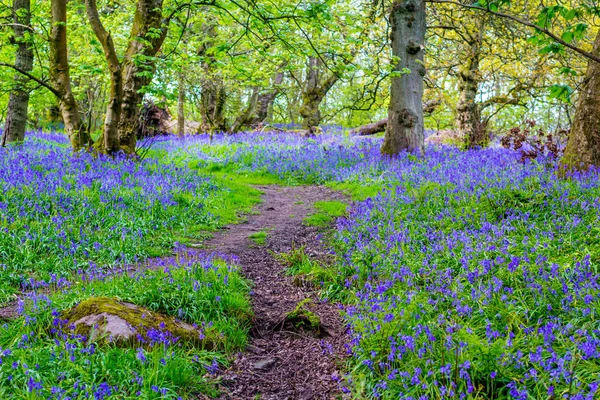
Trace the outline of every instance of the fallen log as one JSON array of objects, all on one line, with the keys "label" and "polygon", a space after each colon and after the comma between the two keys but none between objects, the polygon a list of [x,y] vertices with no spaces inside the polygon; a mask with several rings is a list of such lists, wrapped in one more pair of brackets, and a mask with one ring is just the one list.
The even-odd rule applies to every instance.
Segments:
[{"label": "fallen log", "polygon": [[[353,135],[365,136],[372,135],[383,132],[386,130],[388,119],[386,118],[379,121],[356,128],[350,131],[350,134]],[[434,112],[437,107],[442,104],[442,100],[438,99],[428,101],[423,104],[424,110],[424,115],[429,115]]]},{"label": "fallen log", "polygon": [[379,121],[356,128],[350,131],[350,134],[353,135],[365,136],[372,135],[383,132],[386,130],[388,119],[386,118]]}]

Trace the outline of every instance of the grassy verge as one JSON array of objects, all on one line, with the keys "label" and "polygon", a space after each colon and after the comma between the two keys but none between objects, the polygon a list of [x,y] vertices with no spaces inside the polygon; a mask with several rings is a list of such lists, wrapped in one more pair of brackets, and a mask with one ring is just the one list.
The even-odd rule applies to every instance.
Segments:
[{"label": "grassy verge", "polygon": [[[125,274],[106,276],[100,272],[93,277],[87,276],[62,288],[51,295],[33,295],[24,305],[24,316],[4,326],[0,334],[0,398],[116,398],[123,399],[146,398],[153,399],[194,397],[201,393],[212,396],[218,394],[209,376],[227,362],[227,356],[244,347],[252,314],[249,301],[249,285],[240,277],[236,266],[210,255],[194,259],[174,261],[162,269],[145,271],[132,276]],[[198,326],[202,340],[214,344],[208,348],[179,341],[168,333],[159,330],[131,348],[93,342],[74,333],[61,318],[62,311],[91,296],[115,298],[130,302]]]}]

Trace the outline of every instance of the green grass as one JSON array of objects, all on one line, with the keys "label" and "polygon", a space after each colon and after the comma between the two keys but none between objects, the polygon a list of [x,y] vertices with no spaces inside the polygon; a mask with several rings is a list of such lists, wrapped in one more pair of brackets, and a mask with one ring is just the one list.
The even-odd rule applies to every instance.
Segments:
[{"label": "green grass", "polygon": [[263,230],[263,231],[256,232],[249,235],[248,238],[254,242],[256,244],[260,246],[264,246],[268,235],[267,231]]},{"label": "green grass", "polygon": [[[204,259],[197,262],[182,259],[173,263],[171,269],[148,270],[134,275],[124,274],[76,284],[64,291],[55,290],[49,297],[39,296],[35,302],[27,302],[25,309],[27,315],[5,325],[0,332],[0,348],[11,348],[11,354],[0,354],[0,398],[48,398],[52,387],[57,387],[72,398],[84,397],[77,389],[78,384],[85,384],[90,392],[103,383],[114,388],[113,392],[123,399],[146,398],[153,399],[174,398],[195,398],[201,393],[210,396],[218,395],[215,384],[207,373],[211,365],[226,365],[231,354],[245,347],[252,314],[249,298],[249,285],[239,274],[237,267],[219,259]],[[68,335],[69,328],[61,325],[60,312],[89,297],[109,297],[127,301],[198,326],[207,339],[216,344],[214,349],[204,349],[200,346],[181,342],[173,346],[160,343],[140,345],[136,348],[116,347],[106,344],[91,344]],[[42,386],[28,394],[30,377]]]},{"label": "green grass", "polygon": [[317,211],[304,219],[304,223],[309,226],[325,227],[330,226],[334,219],[345,215],[347,210],[348,204],[338,201],[320,201],[313,204]]}]

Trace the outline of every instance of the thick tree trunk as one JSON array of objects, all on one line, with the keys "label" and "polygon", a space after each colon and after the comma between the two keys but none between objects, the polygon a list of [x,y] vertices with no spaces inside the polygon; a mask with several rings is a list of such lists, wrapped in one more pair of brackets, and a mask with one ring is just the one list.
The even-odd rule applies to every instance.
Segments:
[{"label": "thick tree trunk", "polygon": [[244,110],[235,120],[229,130],[230,133],[234,133],[239,131],[242,127],[247,126],[252,123],[257,109],[259,98],[259,88],[255,86],[252,90],[252,93],[249,99],[247,106]]},{"label": "thick tree trunk", "polygon": [[400,72],[407,68],[411,72],[398,77],[392,77],[391,90],[391,96],[388,113],[388,126],[381,152],[386,155],[395,155],[404,150],[413,151],[423,153],[424,147],[423,99],[423,80],[426,71],[424,65],[424,50],[426,22],[425,0],[395,0],[391,10],[390,19],[392,28],[391,39],[392,54],[399,59],[395,71]]},{"label": "thick tree trunk", "polygon": [[100,151],[108,154],[112,154],[119,150],[118,124],[120,119],[123,91],[121,65],[118,59],[112,37],[106,30],[103,25],[98,14],[96,4],[96,0],[85,0],[87,14],[94,33],[103,47],[103,48],[110,72],[110,97],[106,112],[103,134],[96,146]]},{"label": "thick tree trunk", "polygon": [[[579,97],[567,146],[561,163],[569,170],[578,169],[586,169],[591,166],[600,166],[600,63],[590,60],[588,66],[587,71],[580,90]],[[593,51],[594,55],[600,56],[600,34],[599,32],[594,42]]]},{"label": "thick tree trunk", "polygon": [[71,89],[70,75],[67,48],[67,14],[66,10],[67,0],[52,0],[51,6],[52,16],[52,20],[50,36],[50,73],[56,93],[59,98],[59,107],[63,119],[65,132],[68,136],[70,140],[74,151],[77,151],[92,144],[90,136],[82,121],[77,103]]},{"label": "thick tree trunk", "polygon": [[465,55],[458,73],[459,99],[457,105],[455,122],[457,130],[463,134],[466,148],[485,147],[488,143],[488,138],[484,123],[481,120],[481,107],[476,101],[479,85],[480,63],[484,29],[484,24],[481,18],[477,25],[477,31],[471,36],[469,42],[465,46]]},{"label": "thick tree trunk", "polygon": [[321,83],[321,73],[323,68],[321,60],[316,57],[309,57],[306,79],[302,94],[302,104],[299,110],[300,115],[303,120],[303,128],[307,131],[309,136],[315,134],[321,121],[321,117],[320,106],[323,100],[329,91],[339,79],[338,75],[332,74]]},{"label": "thick tree trunk", "polygon": [[269,117],[272,111],[273,104],[280,91],[279,87],[283,81],[284,77],[284,72],[278,72],[274,77],[272,83],[272,88],[262,93],[258,87],[253,88],[253,92],[249,99],[247,106],[241,114],[236,119],[230,128],[230,132],[236,132],[245,126],[250,127],[256,127],[265,122]]},{"label": "thick tree trunk", "polygon": [[283,83],[284,76],[284,72],[278,72],[273,79],[273,89],[266,93],[260,94],[258,98],[256,112],[256,116],[252,124],[258,124],[263,123],[268,120],[271,114],[274,102],[280,92],[279,86]]},{"label": "thick tree trunk", "polygon": [[144,96],[141,90],[151,82],[156,66],[153,59],[157,54],[165,39],[168,27],[163,22],[162,16],[163,6],[163,0],[138,0],[128,46],[122,66],[123,91],[121,113],[118,125],[118,135],[121,150],[128,154],[134,154],[136,150],[136,133],[140,126],[140,116],[141,104]]},{"label": "thick tree trunk", "polygon": [[[28,79],[21,74],[16,74],[14,78],[14,88],[10,94],[6,121],[2,141],[2,146],[12,142],[20,142],[24,140],[27,121],[27,114],[29,98],[29,93],[26,87]],[[33,68],[33,49],[30,43],[30,35],[26,33],[30,24],[31,17],[30,8],[30,0],[14,0],[13,3],[14,38],[18,45],[15,62],[15,66],[26,72],[30,72]]]},{"label": "thick tree trunk", "polygon": [[185,97],[186,97],[185,90],[185,83],[184,76],[183,72],[180,72],[178,88],[178,94],[177,117],[177,133],[179,137],[184,137],[185,133],[185,117],[184,113]]}]

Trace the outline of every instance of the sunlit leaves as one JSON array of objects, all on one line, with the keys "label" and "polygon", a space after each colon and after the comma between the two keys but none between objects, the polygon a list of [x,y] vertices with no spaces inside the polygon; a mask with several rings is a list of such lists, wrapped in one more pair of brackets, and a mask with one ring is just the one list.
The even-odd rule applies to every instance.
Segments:
[{"label": "sunlit leaves", "polygon": [[555,99],[561,102],[567,103],[571,103],[571,97],[574,91],[569,85],[564,85],[557,84],[559,85],[554,85],[550,87],[550,91],[549,96],[551,99]]}]

